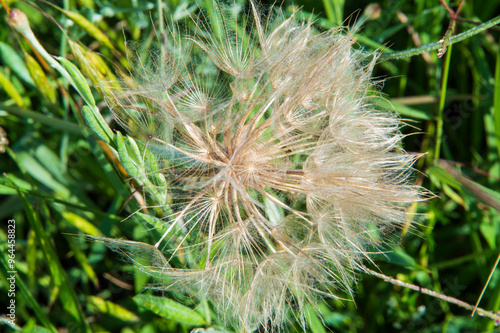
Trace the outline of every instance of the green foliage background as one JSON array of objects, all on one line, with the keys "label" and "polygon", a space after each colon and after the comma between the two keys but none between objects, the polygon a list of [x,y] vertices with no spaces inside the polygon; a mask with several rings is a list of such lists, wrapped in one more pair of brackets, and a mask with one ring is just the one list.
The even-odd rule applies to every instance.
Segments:
[{"label": "green foliage background", "polygon": [[[132,181],[123,177],[119,164],[102,144],[86,131],[81,115],[82,99],[54,69],[43,65],[23,37],[8,26],[3,9],[0,20],[0,124],[10,141],[8,151],[0,155],[0,220],[0,304],[8,304],[7,220],[16,220],[16,326],[7,325],[7,316],[0,317],[1,329],[35,332],[188,332],[195,329],[221,328],[221,324],[208,305],[179,295],[166,294],[159,307],[149,295],[162,296],[144,288],[149,279],[102,245],[87,241],[83,235],[104,236],[155,243],[138,216],[126,219],[138,205],[135,197],[130,198]],[[395,251],[375,260],[384,274],[475,304],[500,251],[500,70],[499,31],[492,29],[449,47],[446,55],[439,60],[435,51],[408,59],[380,61],[373,76],[385,80],[379,87],[402,117],[407,120],[405,147],[410,153],[427,153],[417,163],[415,180],[435,193],[437,197],[412,208],[418,213],[413,229],[408,230]],[[165,17],[184,24],[186,17],[210,5],[210,1],[122,1],[66,0],[55,4],[67,10],[65,14],[48,3],[7,1],[12,8],[20,8],[28,15],[33,30],[48,52],[75,61],[68,47],[68,36],[100,54],[111,68],[125,66],[124,39],[148,43],[160,27],[158,4],[162,2]],[[330,300],[321,305],[322,319],[311,313],[309,330],[315,333],[326,332],[495,332],[494,322],[430,297],[391,285],[373,276],[360,276],[355,301],[339,303]],[[383,48],[385,54],[441,40],[448,27],[450,16],[438,0],[382,0],[373,5],[368,1],[316,0],[285,1],[281,4],[288,15],[299,6],[305,20],[314,13],[319,30],[345,23],[359,25],[357,46],[369,51]],[[469,0],[463,6],[460,17],[473,22],[486,22],[500,12],[500,1]],[[500,275],[495,273],[481,302],[483,308],[497,312],[500,307]],[[117,129],[101,97],[93,88],[94,97],[105,119]],[[457,34],[475,25],[458,21]],[[291,322],[287,331],[302,331],[295,322]],[[248,3],[236,0],[244,12]],[[452,2],[448,6],[456,9],[458,2]],[[87,24],[75,13],[87,19]]]}]

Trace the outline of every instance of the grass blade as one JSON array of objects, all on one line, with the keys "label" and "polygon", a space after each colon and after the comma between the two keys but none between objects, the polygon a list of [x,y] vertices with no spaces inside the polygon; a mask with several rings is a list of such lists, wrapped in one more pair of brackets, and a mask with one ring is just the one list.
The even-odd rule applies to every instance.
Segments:
[{"label": "grass blade", "polygon": [[192,309],[165,297],[159,297],[148,295],[136,295],[133,299],[136,304],[155,313],[161,317],[181,323],[195,326],[204,325],[206,320],[197,312]]},{"label": "grass blade", "polygon": [[45,231],[43,226],[38,216],[34,211],[32,206],[25,195],[22,191],[18,191],[18,194],[21,201],[30,226],[35,232],[37,241],[43,252],[47,265],[50,270],[54,285],[59,288],[60,296],[60,300],[70,318],[69,319],[76,324],[82,332],[90,332],[90,329],[87,325],[83,313],[72,286],[70,285],[65,272],[62,267],[60,262],[51,244],[50,239]]}]

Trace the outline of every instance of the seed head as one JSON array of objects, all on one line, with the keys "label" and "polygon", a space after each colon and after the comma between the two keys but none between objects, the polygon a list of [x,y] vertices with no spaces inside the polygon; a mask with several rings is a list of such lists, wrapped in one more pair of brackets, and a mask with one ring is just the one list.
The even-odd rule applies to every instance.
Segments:
[{"label": "seed head", "polygon": [[286,19],[279,13],[267,21],[251,1],[253,17],[242,28],[233,9],[225,9],[215,4],[216,26],[211,26],[202,18],[196,19],[197,33],[185,36],[172,28],[168,41],[155,62],[141,61],[138,56],[132,66],[136,70],[107,100],[118,122],[139,145],[141,150],[149,152],[169,185],[153,189],[165,194],[170,202],[164,219],[163,236],[154,248],[131,242],[112,242],[107,244],[134,259],[138,251],[153,258],[154,264],[139,267],[148,273],[169,282],[156,286],[160,289],[175,288],[196,296],[209,298],[224,320],[244,331],[252,331],[260,326],[267,330],[280,330],[288,317],[288,308],[298,309],[297,320],[305,326],[304,310],[319,297],[343,298],[351,294],[361,262],[388,243],[388,236],[404,226],[409,205],[421,199],[421,191],[409,178],[414,159],[401,148],[400,121],[396,114],[375,108],[371,74],[377,56],[364,54],[354,48],[355,40],[349,30],[337,28],[320,33],[310,23],[298,23],[293,16]]}]

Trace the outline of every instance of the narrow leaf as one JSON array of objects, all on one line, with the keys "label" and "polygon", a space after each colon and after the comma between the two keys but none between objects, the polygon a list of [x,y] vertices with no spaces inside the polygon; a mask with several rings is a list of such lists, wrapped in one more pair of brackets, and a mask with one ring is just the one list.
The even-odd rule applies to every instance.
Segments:
[{"label": "narrow leaf", "polygon": [[399,114],[405,117],[408,117],[413,119],[422,120],[430,120],[434,118],[423,111],[392,101],[380,98],[374,99],[374,103],[383,109],[394,110]]},{"label": "narrow leaf", "polygon": [[43,96],[47,98],[51,103],[56,103],[56,90],[52,88],[46,75],[39,63],[31,56],[27,53],[24,53],[24,58],[29,72],[37,88]]},{"label": "narrow leaf", "polygon": [[74,83],[74,87],[85,101],[88,106],[97,108],[95,101],[85,77],[83,75],[77,67],[72,63],[68,60],[62,57],[58,57],[58,59],[63,66],[68,72]]},{"label": "narrow leaf", "polygon": [[14,85],[9,79],[9,78],[0,71],[0,87],[6,92],[8,96],[12,98],[16,104],[20,107],[24,107],[24,102],[22,97]]},{"label": "narrow leaf", "polygon": [[109,48],[114,49],[113,45],[107,36],[102,31],[80,14],[72,11],[68,11],[60,8],[58,8],[64,15],[75,22],[79,26],[85,30],[88,34]]},{"label": "narrow leaf", "polygon": [[153,312],[161,317],[181,323],[195,326],[204,325],[206,320],[198,313],[190,308],[189,308],[170,299],[163,297],[159,297],[148,295],[136,295],[133,299],[137,305]]},{"label": "narrow leaf", "polygon": [[21,201],[30,226],[35,231],[37,242],[40,247],[41,248],[45,258],[47,267],[49,267],[52,279],[55,286],[58,287],[60,294],[59,298],[66,312],[72,320],[78,323],[78,327],[84,332],[89,332],[90,330],[85,320],[83,313],[72,286],[70,285],[65,272],[62,267],[56,254],[51,244],[50,239],[45,230],[40,220],[38,215],[34,212],[33,207],[28,200],[26,196],[22,191],[18,191],[18,194]]},{"label": "narrow leaf", "polygon": [[96,227],[91,223],[82,217],[78,215],[68,211],[65,211],[61,213],[63,217],[68,223],[84,233],[88,235],[90,235],[98,237],[103,236],[99,229]]},{"label": "narrow leaf", "polygon": [[124,321],[131,322],[138,321],[139,317],[137,315],[121,306],[112,302],[103,299],[99,297],[93,296],[88,296],[87,299],[88,303],[98,311],[105,314],[109,315]]},{"label": "narrow leaf", "polygon": [[96,107],[83,106],[82,113],[86,123],[99,138],[108,144],[112,143],[114,139],[113,133]]},{"label": "narrow leaf", "polygon": [[29,72],[21,56],[9,45],[0,41],[0,58],[4,64],[8,67],[19,77],[25,82],[32,86],[35,85],[32,78],[30,77]]},{"label": "narrow leaf", "polygon": [[138,175],[140,171],[136,163],[130,158],[126,143],[123,137],[120,132],[117,132],[116,137],[116,141],[118,154],[120,159],[120,161],[125,169],[130,175],[134,177]]}]

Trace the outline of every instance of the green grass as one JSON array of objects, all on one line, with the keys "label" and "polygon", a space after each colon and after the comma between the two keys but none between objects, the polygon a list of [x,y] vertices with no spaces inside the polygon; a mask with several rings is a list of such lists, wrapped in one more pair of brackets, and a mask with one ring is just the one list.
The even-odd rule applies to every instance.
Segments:
[{"label": "green grass", "polygon": [[[0,123],[10,142],[6,153],[0,154],[0,219],[5,222],[0,229],[0,304],[8,303],[7,220],[16,220],[16,326],[7,326],[5,316],[0,321],[1,329],[50,332],[65,328],[72,332],[188,332],[194,328],[221,327],[208,302],[170,293],[161,295],[145,288],[149,279],[102,244],[87,241],[86,235],[128,239],[153,244],[157,241],[145,228],[146,221],[139,214],[126,218],[139,207],[124,169],[100,140],[123,142],[118,148],[132,154],[123,137],[103,128],[98,135],[86,132],[82,114],[99,126],[112,119],[97,90],[86,91],[85,84],[78,89],[88,101],[94,99],[105,119],[92,118],[95,114],[81,107],[86,103],[60,74],[37,56],[23,37],[8,27],[3,10],[0,25]],[[376,67],[374,77],[386,80],[379,86],[387,101],[381,101],[381,107],[392,107],[407,120],[405,150],[423,155],[416,164],[415,181],[432,191],[437,197],[412,208],[417,212],[413,228],[408,229],[395,251],[376,260],[379,270],[387,275],[475,304],[495,264],[500,245],[500,32],[492,29],[469,37],[449,47],[446,55],[439,59],[436,51],[401,59],[392,54],[437,41],[444,37],[450,18],[437,1],[417,0],[411,2],[381,0],[379,10],[365,11],[371,1],[302,0],[283,2],[287,14],[300,5],[304,19],[316,15],[318,28],[326,29],[343,21],[352,25],[358,16],[358,45],[368,52],[383,50],[382,59]],[[495,332],[494,322],[442,301],[388,284],[374,276],[360,276],[354,302],[327,301],[321,305],[322,320],[312,315],[308,321],[311,332]],[[31,6],[21,2],[9,3],[14,8],[22,8],[29,17],[33,31],[49,53],[68,59],[85,71],[70,51],[68,38],[95,50],[106,61],[109,68],[127,66],[123,39],[147,42],[159,31],[169,31],[152,25],[158,21],[158,2],[125,1],[127,5],[119,8],[116,1],[63,1],[64,12],[43,2],[36,2]],[[500,1],[469,0],[465,4],[459,16],[470,21],[487,22],[500,10]],[[172,16],[183,25],[186,17],[199,11],[195,1],[167,1],[162,9],[168,23]],[[481,301],[480,307],[495,312],[500,309],[500,274],[494,273]],[[473,28],[474,24],[457,22],[457,34]],[[198,1],[211,15],[210,1]],[[291,324],[287,331],[301,331],[296,322]]]}]

